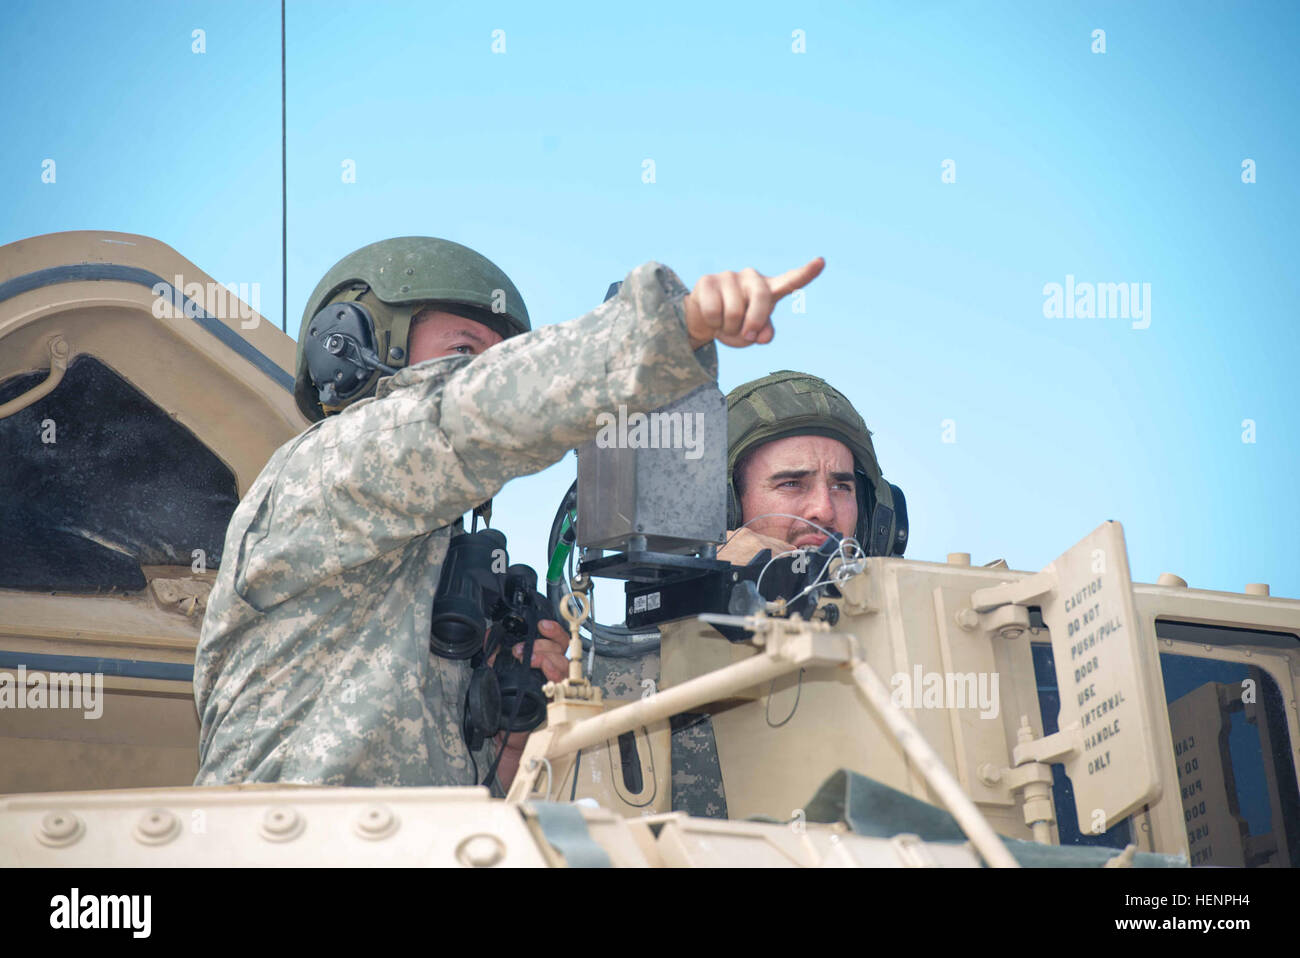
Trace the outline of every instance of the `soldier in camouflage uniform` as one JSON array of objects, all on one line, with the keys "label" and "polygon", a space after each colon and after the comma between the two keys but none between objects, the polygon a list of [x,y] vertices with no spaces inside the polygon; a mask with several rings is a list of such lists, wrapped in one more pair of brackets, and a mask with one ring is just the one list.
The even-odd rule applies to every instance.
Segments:
[{"label": "soldier in camouflage uniform", "polygon": [[[716,378],[714,339],[736,347],[771,341],[770,312],[776,300],[813,279],[825,264],[818,260],[771,280],[752,270],[703,277],[691,294],[668,268],[650,262],[630,272],[618,296],[581,318],[531,332],[519,292],[500,270],[473,251],[441,239],[406,238],[374,244],[346,257],[326,275],[309,302],[300,335],[296,397],[315,424],[274,454],[233,514],[197,650],[194,691],[201,724],[199,785],[241,782],[288,782],[336,785],[470,785],[477,776],[460,727],[471,665],[430,651],[431,608],[453,527],[465,512],[489,500],[508,479],[541,470],[597,434],[597,414],[625,405],[631,411],[653,410]],[[304,350],[325,307],[341,317],[355,302],[373,318],[371,340],[349,347],[376,368],[368,383],[310,383]],[[508,741],[497,779],[507,787],[523,745],[521,734]],[[543,636],[532,664],[557,679],[562,670]],[[479,764],[490,764],[500,740],[486,743]],[[347,344],[325,338],[324,349],[350,355]],[[558,648],[564,632],[551,622],[551,638]],[[404,368],[381,378],[384,361]]]},{"label": "soldier in camouflage uniform", "polygon": [[[878,499],[894,509],[894,490],[883,482],[868,428],[849,400],[819,377],[783,370],[739,386],[728,394],[728,541],[717,555],[737,565],[744,565],[765,548],[775,555],[797,548],[817,548],[827,537],[810,523],[866,543],[870,540],[861,519]],[[701,817],[726,817],[726,802],[709,715],[689,714],[674,717],[672,742],[673,808]]]}]

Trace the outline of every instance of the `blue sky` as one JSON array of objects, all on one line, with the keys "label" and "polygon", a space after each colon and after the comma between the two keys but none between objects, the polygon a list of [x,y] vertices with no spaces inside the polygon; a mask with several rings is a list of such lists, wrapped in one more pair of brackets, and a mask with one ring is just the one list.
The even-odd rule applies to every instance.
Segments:
[{"label": "blue sky", "polygon": [[[690,285],[703,273],[752,266],[773,274],[822,254],[828,268],[808,290],[806,314],[781,307],[771,347],[721,351],[722,389],[782,367],[819,373],[851,397],[872,428],[885,474],[907,492],[913,528],[909,557],[940,561],[949,550],[1036,570],[1108,518],[1124,523],[1135,580],[1173,570],[1195,587],[1240,591],[1247,581],[1270,581],[1275,595],[1300,596],[1296,297],[1297,120],[1300,13],[1294,3],[1006,3],[565,5],[294,2],[288,2],[288,327],[295,336],[307,295],[326,269],[349,250],[393,234],[445,236],[478,249],[510,273],[538,325],[571,319],[597,305],[609,283],[650,258],[668,264]],[[0,58],[9,109],[0,160],[0,243],[63,229],[110,229],[158,237],[222,282],[259,283],[263,315],[281,323],[279,5],[271,2],[5,3]],[[571,456],[541,475],[510,483],[495,503],[515,559],[541,567],[549,516],[575,470]],[[1075,281],[1150,284],[1150,327],[1136,330],[1126,318],[1045,318],[1043,287]],[[43,159],[57,160],[57,183],[41,183]],[[206,53],[192,53],[192,30],[205,30]],[[1244,159],[1255,160],[1257,183],[1242,183]],[[356,183],[342,183],[342,161],[356,162]],[[1095,29],[1105,30],[1106,53],[1092,53]],[[492,53],[493,30],[504,30],[505,53]],[[655,183],[642,182],[643,160],[655,161]],[[802,30],[807,52],[792,53],[793,31]],[[956,182],[942,182],[944,160],[954,161]],[[1243,442],[1243,419],[1254,421],[1255,442]]]}]

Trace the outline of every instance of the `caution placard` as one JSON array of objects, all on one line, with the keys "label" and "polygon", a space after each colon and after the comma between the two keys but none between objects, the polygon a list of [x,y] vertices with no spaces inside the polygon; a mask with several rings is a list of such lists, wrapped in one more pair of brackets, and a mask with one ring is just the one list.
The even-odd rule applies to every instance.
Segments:
[{"label": "caution placard", "polygon": [[1059,729],[1078,728],[1082,746],[1062,759],[1074,789],[1080,828],[1085,833],[1098,833],[1160,795],[1157,731],[1147,690],[1152,688],[1150,671],[1159,667],[1151,637],[1145,636],[1136,612],[1122,527],[1118,522],[1106,522],[1044,570],[1054,574],[1056,587],[1042,596],[1042,615],[1051,635],[1060,699]]}]

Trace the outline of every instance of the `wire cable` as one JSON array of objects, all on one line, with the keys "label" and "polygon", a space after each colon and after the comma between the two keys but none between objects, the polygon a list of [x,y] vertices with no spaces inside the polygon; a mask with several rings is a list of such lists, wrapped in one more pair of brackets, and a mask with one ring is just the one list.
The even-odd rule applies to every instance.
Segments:
[{"label": "wire cable", "polygon": [[765,711],[765,721],[770,728],[779,728],[787,724],[794,716],[799,704],[801,693],[802,681],[805,669],[801,668],[798,675],[798,681],[795,701],[789,714],[781,722],[773,723],[770,717],[770,704],[777,680],[773,679],[769,689]]},{"label": "wire cable", "polygon": [[[828,579],[831,558],[838,557],[842,560],[841,568],[837,570],[835,584],[843,581],[859,569],[852,564],[865,557],[865,553],[854,537],[841,537],[838,541],[835,553],[828,557],[814,581],[796,595],[785,600],[787,606],[791,605],[823,584],[831,584]],[[779,559],[808,551],[806,547],[774,554],[760,571],[754,587],[761,592],[761,582],[766,571]],[[800,519],[829,537],[834,534],[809,521],[793,515],[780,513],[769,513],[750,520],[774,516]],[[852,545],[854,552],[853,557],[845,553],[846,545]]]},{"label": "wire cable", "polygon": [[[637,658],[660,649],[660,633],[654,629],[631,629],[623,625],[601,625],[590,616],[582,625],[579,633],[585,651],[593,645],[599,646],[599,655],[612,658]],[[572,511],[575,516],[573,524],[576,541],[577,533],[576,509],[577,503],[577,483],[575,479],[566,493],[554,518],[547,543],[547,559],[554,557],[565,518]],[[571,595],[570,580],[576,548],[570,550],[567,559],[570,571],[564,583],[547,581],[546,593],[556,607],[568,591]]]}]

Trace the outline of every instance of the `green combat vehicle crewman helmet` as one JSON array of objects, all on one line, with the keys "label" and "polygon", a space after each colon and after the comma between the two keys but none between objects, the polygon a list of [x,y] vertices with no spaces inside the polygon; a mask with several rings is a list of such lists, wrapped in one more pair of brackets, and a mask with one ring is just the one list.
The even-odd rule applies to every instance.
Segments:
[{"label": "green combat vehicle crewman helmet", "polygon": [[370,394],[380,377],[393,374],[408,363],[411,320],[418,311],[431,307],[479,322],[507,339],[531,330],[528,314],[519,291],[501,269],[474,250],[452,241],[429,237],[400,237],[373,243],[345,256],[328,271],[308,300],[298,339],[294,394],[298,406],[307,418],[315,422]]},{"label": "green combat vehicle crewman helmet", "polygon": [[773,440],[802,435],[824,436],[842,442],[853,454],[860,519],[854,535],[868,555],[903,555],[909,534],[906,507],[902,490],[884,480],[866,424],[845,396],[818,377],[784,369],[740,386],[728,393],[728,528],[736,528],[741,521],[740,497],[734,480],[737,463],[759,446]]}]

